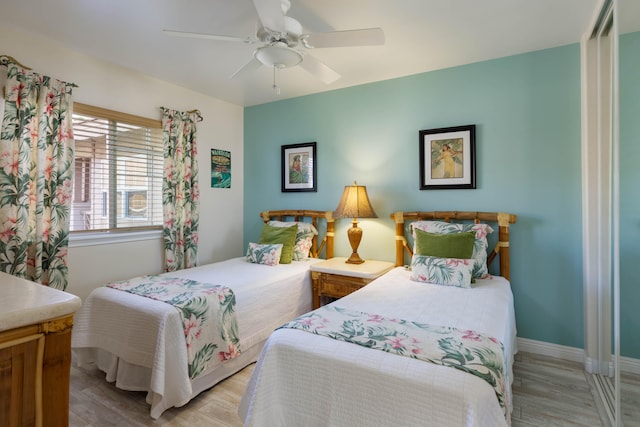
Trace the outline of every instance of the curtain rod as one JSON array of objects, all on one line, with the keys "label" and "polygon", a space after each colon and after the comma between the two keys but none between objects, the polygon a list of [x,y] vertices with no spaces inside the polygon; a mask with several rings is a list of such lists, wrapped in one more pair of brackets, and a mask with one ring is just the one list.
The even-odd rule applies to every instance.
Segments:
[{"label": "curtain rod", "polygon": [[[7,63],[10,62],[23,68],[27,70],[32,71],[32,68],[28,67],[21,63],[10,55],[0,55],[0,65],[8,66],[7,65]],[[75,88],[79,87],[74,83],[63,82],[66,84]]]},{"label": "curtain rod", "polygon": [[196,109],[186,112],[189,114],[191,114],[193,113],[197,115],[197,122],[202,122],[203,120],[203,118],[200,111]]},{"label": "curtain rod", "polygon": [[[32,70],[31,68],[26,66],[11,56],[7,55],[1,55],[1,56],[6,58],[8,61],[13,63],[27,70]],[[3,62],[0,62],[0,64],[5,65],[7,65]]]},{"label": "curtain rod", "polygon": [[[197,121],[199,122],[203,121],[203,118],[200,111],[197,109],[193,109],[195,110],[190,110],[185,113],[190,114],[197,114]],[[165,107],[161,106],[163,107],[159,107],[163,110],[172,110],[172,109]]]}]

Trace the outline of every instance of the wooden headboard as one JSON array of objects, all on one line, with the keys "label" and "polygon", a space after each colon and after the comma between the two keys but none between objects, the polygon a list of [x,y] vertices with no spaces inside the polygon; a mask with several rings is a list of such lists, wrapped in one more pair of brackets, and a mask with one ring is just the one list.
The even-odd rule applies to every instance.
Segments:
[{"label": "wooden headboard", "polygon": [[286,221],[301,221],[310,222],[321,234],[321,221],[324,221],[326,226],[325,229],[324,238],[318,240],[318,236],[314,236],[312,247],[310,251],[312,258],[319,258],[324,248],[325,252],[325,259],[333,258],[334,254],[334,241],[335,221],[332,211],[302,210],[274,210],[272,211],[264,211],[259,214],[266,224],[269,220]]},{"label": "wooden headboard", "polygon": [[391,214],[391,218],[395,221],[396,227],[396,266],[400,266],[404,265],[404,255],[406,250],[410,258],[413,254],[412,249],[407,242],[405,234],[405,221],[432,220],[439,220],[447,222],[455,221],[459,222],[466,221],[472,221],[475,223],[489,223],[493,222],[498,224],[498,240],[493,251],[488,254],[487,261],[488,267],[498,253],[499,257],[500,267],[499,266],[500,275],[510,281],[510,265],[509,224],[516,224],[517,216],[512,214],[491,212],[436,211],[426,212],[414,211],[416,212],[395,212]]}]

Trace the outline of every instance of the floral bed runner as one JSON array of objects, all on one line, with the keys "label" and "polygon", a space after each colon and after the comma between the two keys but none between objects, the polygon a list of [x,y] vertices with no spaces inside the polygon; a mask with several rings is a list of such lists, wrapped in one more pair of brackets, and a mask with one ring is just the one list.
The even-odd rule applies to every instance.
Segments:
[{"label": "floral bed runner", "polygon": [[237,322],[235,314],[235,295],[231,289],[223,286],[208,284],[186,279],[154,275],[149,275],[109,284],[106,286],[167,303],[175,307],[180,314],[183,323],[187,352],[189,377],[193,379],[205,370],[212,362],[216,349],[218,352],[218,361],[223,362],[238,356],[240,352]]},{"label": "floral bed runner", "polygon": [[328,305],[303,315],[280,327],[303,330],[315,334],[436,364],[455,368],[479,377],[486,381],[493,387],[508,424],[510,424],[509,404],[507,400],[503,345],[497,339],[477,332],[450,327],[425,324],[356,311]]}]

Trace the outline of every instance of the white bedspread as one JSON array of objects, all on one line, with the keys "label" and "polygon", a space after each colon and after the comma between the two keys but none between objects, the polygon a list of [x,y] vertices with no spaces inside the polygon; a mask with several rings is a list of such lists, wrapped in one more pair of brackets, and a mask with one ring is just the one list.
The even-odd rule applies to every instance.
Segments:
[{"label": "white bedspread", "polygon": [[[414,426],[505,426],[506,422],[492,387],[482,379],[449,367],[440,366],[292,329],[280,329],[273,333],[266,343],[241,402],[239,413],[247,426],[386,426],[391,425]],[[437,325],[446,325],[485,333],[498,339],[504,344],[508,365],[506,369],[511,381],[516,329],[512,295],[509,283],[502,277],[480,280],[470,290],[409,281],[410,272],[397,268],[358,291],[333,303],[345,308]],[[506,391],[511,394],[510,383]]]},{"label": "white bedspread", "polygon": [[165,303],[107,287],[100,287],[89,295],[76,315],[72,338],[75,361],[80,365],[95,363],[107,374],[107,381],[115,381],[119,389],[148,391],[147,400],[151,405],[151,416],[156,419],[168,408],[185,404],[198,393],[253,362],[267,337],[278,326],[311,309],[311,287],[309,266],[319,260],[299,261],[274,267],[249,263],[243,257],[190,269],[167,273],[167,276],[185,278],[230,287],[236,295],[236,310],[242,355],[222,364],[222,372],[205,372],[193,381],[189,380],[184,332],[177,309]]}]

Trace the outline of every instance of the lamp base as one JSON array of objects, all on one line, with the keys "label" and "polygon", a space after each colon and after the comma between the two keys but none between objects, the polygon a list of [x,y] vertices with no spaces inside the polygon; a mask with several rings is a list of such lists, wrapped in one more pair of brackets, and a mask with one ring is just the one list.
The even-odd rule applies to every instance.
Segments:
[{"label": "lamp base", "polygon": [[358,226],[358,222],[356,218],[354,218],[352,223],[352,227],[347,230],[348,238],[352,249],[352,253],[350,257],[344,262],[352,264],[360,264],[365,262],[360,257],[357,252],[358,247],[360,243],[362,236],[362,230]]},{"label": "lamp base", "polygon": [[365,260],[361,259],[358,253],[356,252],[355,252],[351,254],[351,255],[346,261],[345,259],[345,263],[356,264],[361,264],[365,262]]}]

